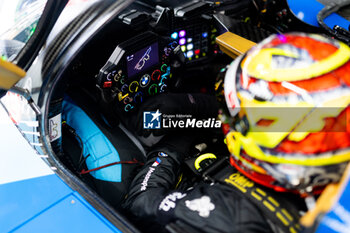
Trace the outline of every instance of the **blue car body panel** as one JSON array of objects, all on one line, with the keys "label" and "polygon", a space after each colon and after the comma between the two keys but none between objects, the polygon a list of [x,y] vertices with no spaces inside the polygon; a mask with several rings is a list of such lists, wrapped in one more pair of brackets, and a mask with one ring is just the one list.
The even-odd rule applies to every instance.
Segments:
[{"label": "blue car body panel", "polygon": [[[323,5],[315,0],[288,0],[288,4],[292,12],[300,19],[309,24],[317,27],[319,26],[317,22],[317,16],[318,12],[324,8],[324,5]],[[324,21],[328,27],[333,28],[334,25],[338,25],[346,29],[347,29],[349,25],[349,21],[339,15],[335,13],[334,13],[327,17]]]},{"label": "blue car body panel", "polygon": [[77,193],[70,189],[60,178],[55,175],[50,175],[6,184],[0,186],[0,231],[3,232],[97,232],[121,232],[111,224]]}]

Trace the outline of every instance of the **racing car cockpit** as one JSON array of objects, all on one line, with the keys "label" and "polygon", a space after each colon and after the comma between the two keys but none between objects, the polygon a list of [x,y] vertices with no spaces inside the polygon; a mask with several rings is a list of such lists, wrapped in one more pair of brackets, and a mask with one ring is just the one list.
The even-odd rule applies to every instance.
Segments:
[{"label": "racing car cockpit", "polygon": [[[88,193],[85,197],[96,205],[102,213],[114,215],[131,225],[137,223],[123,215],[121,204],[125,197],[132,180],[146,161],[146,154],[150,147],[161,139],[162,135],[139,135],[137,131],[128,126],[136,120],[138,109],[146,102],[166,93],[203,93],[214,97],[223,85],[222,77],[233,58],[241,53],[238,48],[231,58],[225,54],[225,44],[216,38],[226,32],[232,32],[238,35],[236,40],[245,43],[243,38],[248,40],[247,48],[274,33],[290,31],[297,27],[296,18],[278,23],[275,27],[271,24],[260,24],[264,19],[270,20],[269,16],[281,13],[283,17],[290,16],[289,12],[283,14],[285,5],[270,1],[236,1],[136,0],[131,5],[122,5],[123,10],[112,16],[108,15],[110,11],[102,12],[111,19],[99,24],[88,20],[89,14],[97,16],[99,7],[92,5],[90,12],[79,15],[72,23],[58,34],[42,55],[43,59],[42,74],[45,81],[39,97],[40,104],[48,107],[48,114],[43,116],[43,124],[47,129],[49,144],[47,148],[52,151],[50,162],[58,166],[60,175],[74,183],[77,190]],[[226,147],[221,145],[225,140],[220,128],[207,137],[193,148],[193,156],[186,158],[186,174],[183,181],[186,188],[220,166],[222,159],[227,159]],[[75,36],[81,34],[76,41],[81,46],[71,47],[73,52],[66,60],[56,64],[58,55],[64,50],[69,54],[67,46],[69,36]],[[87,31],[78,31],[90,23],[95,26],[95,31],[88,36],[84,36]],[[213,155],[213,150],[221,152]],[[317,30],[310,27],[309,31]]]},{"label": "racing car cockpit", "polygon": [[[154,98],[163,93],[206,93],[214,96],[215,79],[220,70],[230,62],[230,58],[222,53],[215,41],[216,37],[227,30],[222,20],[230,17],[223,15],[217,18],[213,14],[218,6],[211,3],[199,1],[165,1],[160,3],[153,1],[136,1],[119,14],[113,21],[105,25],[102,30],[91,38],[69,64],[53,90],[49,110],[49,130],[51,145],[59,161],[86,185],[93,190],[114,208],[120,211],[120,205],[126,194],[131,181],[145,160],[145,155],[149,147],[161,138],[157,136],[141,137],[125,126],[142,103],[149,98]],[[43,74],[47,73],[46,67],[57,48],[49,47],[44,59]],[[256,34],[250,33],[257,40],[263,39],[268,33],[256,30]],[[55,134],[57,124],[61,126],[62,134]],[[239,9],[247,9],[248,4],[239,3]],[[230,4],[224,5],[223,9],[232,9]],[[60,120],[57,116],[62,116]]]},{"label": "racing car cockpit", "polygon": [[[209,13],[211,9],[210,4],[196,1],[188,3],[179,2],[176,7],[168,5],[164,7],[144,2],[136,2],[123,11],[106,29],[83,49],[79,55],[71,64],[59,84],[60,88],[56,88],[50,106],[50,114],[52,125],[54,125],[57,114],[62,114],[62,138],[55,137],[51,126],[51,144],[59,159],[84,182],[91,187],[117,210],[126,193],[128,186],[145,159],[145,152],[152,142],[159,139],[141,137],[125,127],[127,123],[139,106],[147,99],[168,92],[204,92],[213,94],[214,88],[215,74],[228,63],[228,59],[222,55],[214,39],[223,29],[216,26],[213,17],[201,17],[200,15]],[[212,63],[215,59],[219,59],[214,69]],[[90,54],[94,54],[93,62]]]}]

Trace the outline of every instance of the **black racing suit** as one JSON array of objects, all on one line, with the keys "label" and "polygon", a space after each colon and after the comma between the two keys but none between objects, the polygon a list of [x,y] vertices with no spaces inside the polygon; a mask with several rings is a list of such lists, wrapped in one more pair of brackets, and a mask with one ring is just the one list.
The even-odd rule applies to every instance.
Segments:
[{"label": "black racing suit", "polygon": [[[262,187],[247,179],[228,164],[222,173],[222,182],[218,181],[212,184],[202,182],[185,191],[173,190],[180,174],[183,155],[174,146],[165,145],[158,147],[149,154],[148,160],[143,168],[133,180],[128,196],[123,207],[132,214],[132,219],[142,227],[142,231],[157,232],[164,230],[182,232],[242,232],[246,233],[253,232],[293,232],[297,232],[299,227],[297,223],[298,217],[288,212],[292,207],[288,211],[273,197]],[[269,207],[270,211],[264,211],[263,206]],[[276,225],[284,225],[283,231]],[[254,201],[254,196],[261,204]],[[277,223],[282,219],[282,224]]]}]

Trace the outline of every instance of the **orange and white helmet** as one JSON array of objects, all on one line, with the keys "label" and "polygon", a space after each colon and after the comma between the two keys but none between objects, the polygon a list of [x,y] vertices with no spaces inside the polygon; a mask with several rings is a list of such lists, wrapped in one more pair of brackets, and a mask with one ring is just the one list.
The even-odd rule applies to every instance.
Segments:
[{"label": "orange and white helmet", "polygon": [[350,159],[350,126],[348,128],[350,96],[350,48],[344,43],[321,36],[312,34],[291,33],[283,35],[275,35],[271,36],[234,61],[226,72],[224,84],[225,98],[230,117],[230,128],[226,136],[226,141],[231,155],[231,163],[249,178],[259,183],[279,191],[292,191],[300,193],[315,192],[329,183],[338,181],[347,163]]}]

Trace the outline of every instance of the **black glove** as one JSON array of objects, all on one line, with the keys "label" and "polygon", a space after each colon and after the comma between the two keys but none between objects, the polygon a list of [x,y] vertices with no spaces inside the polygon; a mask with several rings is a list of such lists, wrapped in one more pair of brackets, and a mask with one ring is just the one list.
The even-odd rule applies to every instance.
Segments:
[{"label": "black glove", "polygon": [[165,129],[149,130],[143,128],[143,113],[147,111],[155,111],[159,110],[160,113],[168,115],[175,115],[177,114],[190,115],[194,118],[199,119],[204,119],[216,117],[218,113],[218,107],[215,96],[205,94],[195,93],[197,94],[177,93],[167,93],[152,97],[146,100],[140,107],[137,112],[133,113],[131,116],[124,120],[126,127],[141,136],[148,136],[151,132],[155,135],[159,136],[164,134],[169,133],[169,129]]},{"label": "black glove", "polygon": [[198,134],[197,136],[195,133],[188,130],[185,134],[180,134],[178,133],[174,134],[170,134],[163,137],[161,141],[156,144],[148,154],[147,156],[147,160],[151,159],[153,157],[160,156],[159,153],[164,153],[172,158],[179,164],[181,164],[186,156],[190,153],[191,149],[191,147],[194,143],[197,138]]}]

